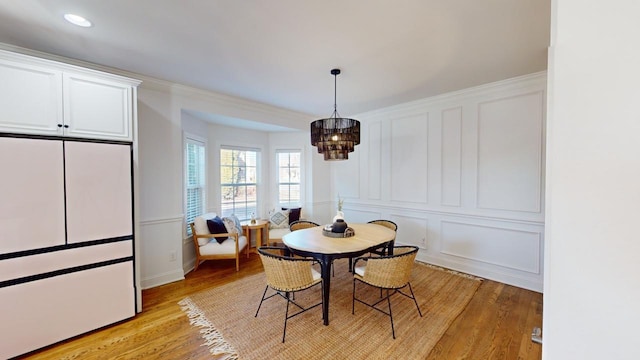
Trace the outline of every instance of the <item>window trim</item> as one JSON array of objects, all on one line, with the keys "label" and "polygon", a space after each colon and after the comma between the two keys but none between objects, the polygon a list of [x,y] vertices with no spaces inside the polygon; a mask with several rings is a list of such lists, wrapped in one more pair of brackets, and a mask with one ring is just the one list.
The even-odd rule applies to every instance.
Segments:
[{"label": "window trim", "polygon": [[[222,170],[223,166],[222,161],[222,151],[226,150],[248,152],[254,152],[256,155],[256,177],[255,182],[249,183],[245,182],[241,186],[255,186],[256,192],[255,209],[256,215],[259,213],[261,200],[261,185],[262,149],[260,148],[249,146],[225,145],[220,145],[218,155],[218,159],[219,183],[218,185],[220,196],[218,205],[220,206],[220,216],[224,216],[223,203],[223,187],[228,186],[239,186],[234,183],[222,183]],[[238,216],[241,221],[247,220],[251,217],[248,213],[246,219],[242,216]],[[236,213],[234,209],[234,213]]]},{"label": "window trim", "polygon": [[[275,163],[276,175],[275,179],[276,187],[276,199],[279,207],[285,206],[289,207],[294,206],[301,206],[303,199],[303,157],[304,153],[303,153],[302,149],[284,148],[280,149],[275,149]],[[300,165],[299,163],[300,178],[298,183],[281,183],[279,169],[280,171],[279,158],[280,153],[298,153],[300,156]],[[297,202],[291,202],[290,197],[288,203],[283,203],[280,198],[280,184],[288,184],[286,185],[299,184],[299,198]]]},{"label": "window trim", "polygon": [[188,182],[187,178],[188,162],[187,144],[192,143],[204,148],[203,154],[202,185],[201,183],[202,195],[201,213],[195,216],[197,217],[207,212],[207,203],[208,191],[207,187],[208,175],[208,143],[207,139],[191,133],[185,132],[183,134],[183,209],[184,213],[183,220],[184,218],[183,234],[185,239],[192,235],[189,225],[187,204],[188,196]]}]

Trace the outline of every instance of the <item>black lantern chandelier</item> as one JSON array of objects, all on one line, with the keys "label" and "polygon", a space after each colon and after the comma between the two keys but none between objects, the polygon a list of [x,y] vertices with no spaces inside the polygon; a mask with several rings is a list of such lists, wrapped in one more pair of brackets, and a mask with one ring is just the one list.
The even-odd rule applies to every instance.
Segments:
[{"label": "black lantern chandelier", "polygon": [[336,99],[337,89],[337,75],[340,74],[340,69],[332,69],[330,74],[334,75],[334,110],[331,117],[317,120],[311,123],[311,141],[312,145],[317,147],[319,153],[324,154],[324,160],[344,160],[348,159],[348,153],[354,151],[354,147],[360,143],[360,121],[353,119],[340,117],[337,111]]}]

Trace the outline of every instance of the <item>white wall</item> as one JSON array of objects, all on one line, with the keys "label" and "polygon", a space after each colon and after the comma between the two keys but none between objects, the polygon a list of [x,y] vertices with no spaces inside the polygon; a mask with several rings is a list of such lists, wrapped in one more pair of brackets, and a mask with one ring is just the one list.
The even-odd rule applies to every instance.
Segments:
[{"label": "white wall", "polygon": [[332,202],[339,194],[344,200],[345,220],[359,222],[381,218],[390,219],[398,224],[397,242],[421,247],[418,258],[424,261],[537,291],[542,291],[544,230],[544,138],[546,73],[539,73],[387,108],[356,116],[362,123],[362,140],[354,153],[349,154],[349,160],[332,164]]},{"label": "white wall", "polygon": [[181,259],[181,232],[183,220],[182,199],[182,135],[180,119],[174,110],[171,94],[160,87],[155,88],[148,83],[138,89],[138,108],[139,130],[138,137],[139,159],[139,183],[140,195],[139,214],[140,234],[136,240],[140,247],[140,252],[137,257],[141,266],[141,285],[143,289],[185,278],[182,265],[177,259]]},{"label": "white wall", "polygon": [[[278,132],[269,134],[269,141],[270,151],[269,158],[275,160],[277,150],[302,150],[302,174],[301,195],[302,217],[306,219],[320,223],[328,223],[331,219],[331,202],[329,198],[331,185],[330,178],[330,166],[310,143],[310,135],[308,130],[299,132]],[[278,207],[277,176],[277,165],[275,162],[271,164],[269,181],[270,185],[270,196],[268,200],[268,209],[272,209]]]},{"label": "white wall", "polygon": [[640,32],[640,2],[620,0],[603,1],[557,0],[552,3],[552,36],[549,67],[549,111],[548,120],[546,244],[543,326],[543,359],[640,359],[636,330],[640,321],[640,274],[638,222],[640,218],[640,122],[638,103],[640,96],[640,48],[637,43]]},{"label": "white wall", "polygon": [[[246,130],[205,123],[188,115],[184,110],[192,110],[262,122],[269,122],[281,126],[307,128],[311,116],[241,99],[142,77],[143,82],[139,89],[138,101],[140,181],[140,237],[136,240],[140,243],[141,283],[142,288],[148,288],[185,278],[183,274],[193,268],[194,254],[192,241],[185,239],[183,209],[183,131],[196,132],[207,140],[208,162],[209,167],[207,205],[208,210],[219,212],[219,149],[221,145],[249,146],[259,148],[266,154],[270,153],[268,133]],[[262,178],[269,179],[269,159],[265,155]],[[268,193],[264,193],[263,205],[266,211]]]}]

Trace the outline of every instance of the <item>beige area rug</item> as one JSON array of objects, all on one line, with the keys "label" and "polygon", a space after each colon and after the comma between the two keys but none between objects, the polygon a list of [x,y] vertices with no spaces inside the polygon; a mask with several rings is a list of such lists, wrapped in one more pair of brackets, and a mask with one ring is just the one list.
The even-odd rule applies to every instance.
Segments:
[{"label": "beige area rug", "polygon": [[[329,326],[323,326],[321,306],[319,306],[289,320],[287,326],[286,343],[281,343],[286,303],[279,295],[264,301],[258,317],[254,316],[266,285],[264,273],[259,274],[219,287],[200,292],[184,299],[179,303],[190,319],[192,325],[198,327],[214,358],[223,359],[421,359],[426,357],[450,325],[465,308],[481,284],[481,279],[437,268],[417,262],[412,273],[411,284],[424,317],[419,316],[414,304],[409,298],[396,294],[391,298],[396,336],[396,340],[392,337],[389,317],[362,304],[355,303],[355,316],[351,314],[352,275],[347,271],[347,261],[343,259],[336,261],[335,277],[331,279]],[[306,306],[320,301],[321,293],[320,286],[296,293],[296,301]],[[357,288],[358,297],[374,300],[379,298],[380,290],[358,283]]]}]

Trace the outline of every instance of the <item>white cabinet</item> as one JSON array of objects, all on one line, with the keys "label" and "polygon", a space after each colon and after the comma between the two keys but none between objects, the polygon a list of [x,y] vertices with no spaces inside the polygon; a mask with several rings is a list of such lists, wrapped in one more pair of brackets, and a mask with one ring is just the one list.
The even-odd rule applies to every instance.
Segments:
[{"label": "white cabinet", "polygon": [[58,70],[41,66],[6,60],[2,58],[0,52],[0,131],[7,132],[53,135],[58,135],[62,133],[57,124],[63,124],[63,113],[62,72]]},{"label": "white cabinet", "polygon": [[35,134],[129,141],[133,139],[132,133],[135,114],[136,88],[140,81],[123,77],[5,51],[0,51],[0,117],[0,132]]},{"label": "white cabinet", "polygon": [[63,79],[64,109],[64,131],[66,136],[123,140],[131,140],[132,118],[132,107],[133,87],[127,84],[79,74],[64,73]]}]

